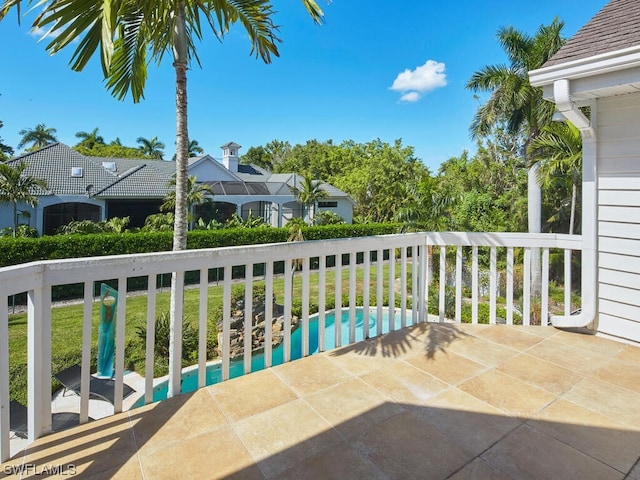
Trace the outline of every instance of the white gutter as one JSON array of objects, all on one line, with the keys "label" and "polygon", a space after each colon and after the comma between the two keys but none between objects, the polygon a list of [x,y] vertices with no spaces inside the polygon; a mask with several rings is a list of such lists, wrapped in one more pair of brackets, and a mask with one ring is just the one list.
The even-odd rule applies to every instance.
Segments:
[{"label": "white gutter", "polygon": [[553,82],[554,92],[554,99],[558,109],[568,119],[581,131],[583,142],[583,183],[582,198],[583,202],[582,219],[582,269],[581,273],[582,303],[581,313],[574,315],[551,316],[550,321],[553,326],[570,328],[585,327],[592,325],[596,319],[597,307],[597,169],[596,159],[597,143],[595,131],[591,123],[597,116],[595,101],[591,106],[591,121],[587,118],[571,100],[569,79],[560,79]]}]

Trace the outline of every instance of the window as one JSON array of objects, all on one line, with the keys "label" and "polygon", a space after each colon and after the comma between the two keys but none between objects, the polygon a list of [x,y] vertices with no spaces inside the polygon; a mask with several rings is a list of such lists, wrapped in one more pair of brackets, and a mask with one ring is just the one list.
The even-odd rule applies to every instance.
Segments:
[{"label": "window", "polygon": [[337,206],[337,201],[319,201],[318,203],[318,207],[321,208],[336,208]]}]

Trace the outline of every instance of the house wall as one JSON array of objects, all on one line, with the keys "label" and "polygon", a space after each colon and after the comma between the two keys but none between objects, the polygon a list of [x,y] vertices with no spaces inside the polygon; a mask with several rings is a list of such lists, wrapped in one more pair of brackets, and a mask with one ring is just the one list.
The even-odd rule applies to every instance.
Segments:
[{"label": "house wall", "polygon": [[597,330],[601,333],[640,343],[640,93],[600,99],[597,106],[598,164],[598,316]]},{"label": "house wall", "polygon": [[329,197],[325,197],[319,202],[337,202],[336,207],[319,207],[317,212],[326,211],[330,211],[338,215],[347,223],[352,223],[353,217],[353,209],[352,205],[348,200],[344,199],[338,199]]}]

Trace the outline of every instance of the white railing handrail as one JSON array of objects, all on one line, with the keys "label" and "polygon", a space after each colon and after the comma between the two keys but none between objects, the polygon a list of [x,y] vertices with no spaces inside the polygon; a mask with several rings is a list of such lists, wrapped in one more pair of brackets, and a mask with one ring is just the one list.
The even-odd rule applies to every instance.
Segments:
[{"label": "white railing handrail", "polygon": [[463,232],[420,232],[412,233],[338,239],[252,245],[189,250],[130,254],[40,261],[0,268],[0,291],[6,295],[16,294],[40,287],[99,280],[162,274],[173,271],[178,261],[181,271],[199,271],[203,266],[203,259],[214,268],[252,263],[262,263],[270,260],[283,261],[326,254],[345,253],[375,249],[379,241],[392,242],[398,248],[419,244],[438,246],[517,247],[534,248],[554,248],[580,250],[582,242],[581,235],[550,234]]}]

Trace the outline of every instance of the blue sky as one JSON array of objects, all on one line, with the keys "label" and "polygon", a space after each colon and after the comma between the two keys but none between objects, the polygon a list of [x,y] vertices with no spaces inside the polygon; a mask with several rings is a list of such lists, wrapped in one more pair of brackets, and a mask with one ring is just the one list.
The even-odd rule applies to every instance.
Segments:
[{"label": "blue sky", "polygon": [[[441,162],[466,150],[476,151],[468,129],[479,102],[465,86],[472,73],[486,65],[506,62],[494,36],[500,27],[511,25],[532,35],[540,24],[549,24],[556,16],[565,21],[564,36],[570,37],[606,4],[606,0],[540,0],[533,2],[499,0],[444,2],[419,1],[393,2],[378,0],[320,0],[327,22],[319,27],[312,23],[298,0],[274,0],[281,37],[280,56],[267,66],[249,55],[249,43],[243,30],[235,27],[221,44],[210,34],[199,47],[202,69],[195,64],[188,74],[189,116],[190,138],[198,140],[207,153],[220,157],[220,145],[233,140],[247,149],[277,139],[301,144],[309,139],[365,142],[378,138],[388,143],[402,137],[404,145],[414,146],[416,156],[435,171]],[[174,152],[175,131],[174,74],[168,55],[161,66],[151,65],[143,102],[134,105],[131,99],[116,101],[104,88],[99,62],[93,61],[80,74],[67,67],[73,48],[51,57],[44,51],[45,44],[30,33],[30,16],[18,26],[15,11],[0,23],[0,119],[4,124],[0,136],[14,149],[20,138],[18,131],[41,123],[56,128],[59,140],[70,145],[77,143],[75,132],[98,129],[108,142],[118,136],[125,145],[136,146],[136,137],[157,137],[166,144],[165,156],[170,159]]]}]

